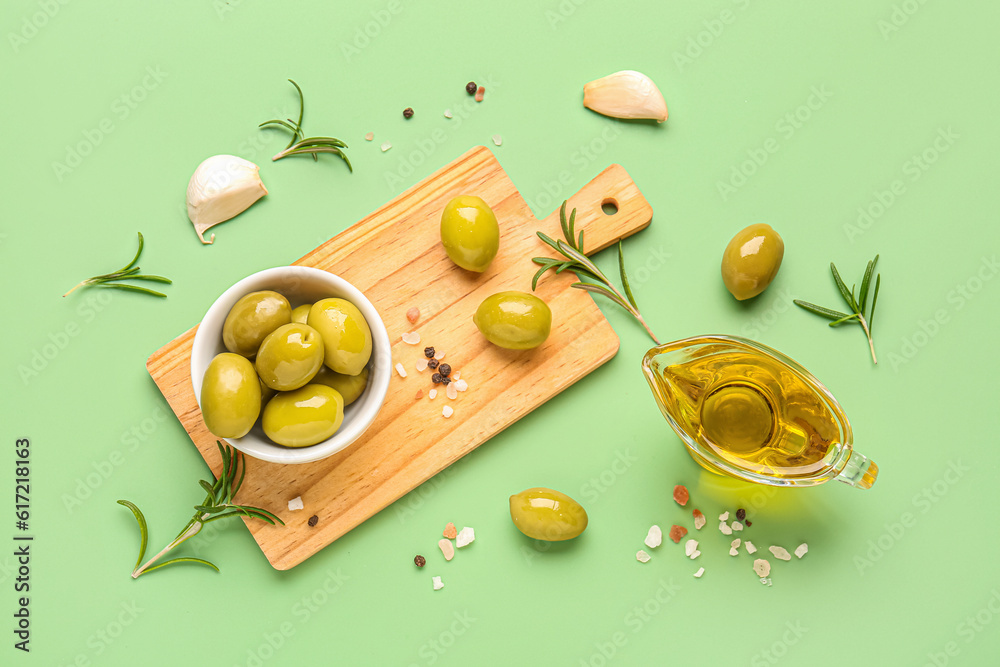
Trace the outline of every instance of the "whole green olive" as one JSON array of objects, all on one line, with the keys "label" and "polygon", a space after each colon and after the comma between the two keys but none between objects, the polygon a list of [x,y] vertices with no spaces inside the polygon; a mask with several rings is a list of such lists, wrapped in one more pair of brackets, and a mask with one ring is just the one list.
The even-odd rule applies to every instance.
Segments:
[{"label": "whole green olive", "polygon": [[307,324],[319,332],[323,340],[325,352],[325,363],[331,370],[348,375],[357,375],[361,373],[370,359],[372,350],[372,335],[368,324],[358,308],[347,300],[339,298],[327,298],[313,304],[308,317]]},{"label": "whole green olive", "polygon": [[523,534],[534,539],[546,541],[561,541],[575,538],[583,532],[589,523],[587,513],[581,505],[565,494],[546,488],[531,488],[510,497],[510,514],[515,525]]},{"label": "whole green olive", "polygon": [[442,243],[447,254],[455,264],[464,269],[481,273],[485,271],[498,253],[500,236],[498,222],[491,208],[478,196],[458,196],[449,201],[443,210],[440,230]]},{"label": "whole green olive", "polygon": [[206,370],[200,392],[202,413],[206,425],[212,434],[221,438],[240,438],[248,433],[257,419],[261,409],[261,391],[258,378],[251,362],[241,355],[230,353],[221,353],[214,357]]},{"label": "whole green olive", "polygon": [[725,248],[721,267],[723,280],[727,288],[737,300],[745,300],[758,295],[766,289],[775,277],[780,267],[784,251],[783,239],[768,224],[758,223],[747,227],[736,234]]},{"label": "whole green olive", "polygon": [[536,296],[521,292],[510,291],[498,293],[486,298],[480,305],[472,319],[478,328],[489,341],[502,348],[518,350],[535,348],[542,344],[549,335],[551,327],[551,312],[546,303]]},{"label": "whole green olive", "polygon": [[271,388],[262,381],[258,376],[261,392],[261,414],[268,401],[276,395],[277,391]]},{"label": "whole green olive", "polygon": [[255,363],[256,370],[262,381],[271,388],[278,391],[289,391],[303,386],[312,380],[322,366],[324,358],[324,342],[318,331],[304,324],[290,323],[280,327],[266,337],[259,348]]},{"label": "whole green olive", "polygon": [[264,409],[262,424],[265,434],[275,443],[289,447],[304,447],[313,445],[332,437],[342,424],[344,416],[344,404],[342,396],[335,390],[325,385],[309,384],[296,390],[280,393],[270,400]]},{"label": "whole green olive", "polygon": [[290,304],[284,296],[274,291],[258,291],[243,296],[234,305],[226,317],[223,327],[223,341],[227,350],[245,357],[252,358],[267,335],[279,327],[292,321]]},{"label": "whole green olive", "polygon": [[342,395],[345,406],[352,404],[359,398],[367,387],[369,368],[365,367],[360,374],[352,376],[334,372],[324,365],[311,381],[314,384],[323,384],[336,390]]},{"label": "whole green olive", "polygon": [[303,304],[293,309],[291,313],[291,321],[303,324],[306,324],[309,312],[312,304]]}]

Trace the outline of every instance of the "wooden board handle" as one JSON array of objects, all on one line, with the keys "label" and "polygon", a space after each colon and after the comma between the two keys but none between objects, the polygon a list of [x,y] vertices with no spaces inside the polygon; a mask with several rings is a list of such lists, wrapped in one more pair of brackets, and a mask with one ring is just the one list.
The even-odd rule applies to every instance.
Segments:
[{"label": "wooden board handle", "polygon": [[[568,199],[567,216],[575,207],[577,211],[575,222],[576,232],[584,231],[584,245],[587,255],[591,255],[649,226],[652,216],[652,208],[622,166],[614,163]],[[543,220],[542,227],[554,238],[561,241],[563,237],[558,209]],[[601,208],[605,204],[611,204],[618,210],[610,215]]]}]

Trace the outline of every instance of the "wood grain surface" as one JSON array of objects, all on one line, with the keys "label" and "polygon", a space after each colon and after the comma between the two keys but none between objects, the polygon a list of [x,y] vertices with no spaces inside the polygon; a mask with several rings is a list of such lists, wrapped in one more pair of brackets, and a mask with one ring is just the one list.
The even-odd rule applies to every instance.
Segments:
[{"label": "wood grain surface", "polygon": [[[288,525],[276,528],[256,520],[246,523],[272,566],[282,570],[292,568],[444,469],[614,356],[619,347],[618,338],[589,294],[569,287],[575,277],[550,273],[541,279],[536,293],[550,305],[554,328],[544,345],[534,350],[512,352],[490,345],[477,330],[471,318],[483,298],[503,290],[531,291],[532,257],[553,254],[534,234],[539,230],[561,239],[558,210],[538,222],[489,149],[476,147],[294,263],[325,269],[350,281],[364,293],[382,315],[392,343],[393,362],[402,362],[409,377],[393,376],[385,404],[371,428],[357,442],[332,457],[310,464],[280,465],[247,458],[247,477],[237,501],[274,510]],[[585,247],[590,255],[649,225],[652,209],[622,167],[613,164],[569,199],[569,208],[577,208],[577,228],[585,231]],[[440,215],[445,204],[460,193],[481,196],[495,212],[501,228],[500,252],[485,274],[468,273],[451,263],[440,243]],[[192,389],[189,367],[194,327],[149,356],[148,371],[209,465],[217,473],[221,464],[213,436],[205,426]],[[446,353],[445,359],[470,387],[450,401],[441,387],[435,400],[429,399],[430,372],[414,368],[426,344]],[[408,331],[420,332],[420,345],[404,344],[399,336]],[[306,509],[289,513],[286,501],[301,495]],[[412,326],[404,315],[412,306],[420,309],[419,321]],[[605,214],[602,203],[615,203],[618,213]],[[445,404],[455,409],[451,419],[441,416]],[[309,528],[306,520],[317,513],[319,524]]]}]

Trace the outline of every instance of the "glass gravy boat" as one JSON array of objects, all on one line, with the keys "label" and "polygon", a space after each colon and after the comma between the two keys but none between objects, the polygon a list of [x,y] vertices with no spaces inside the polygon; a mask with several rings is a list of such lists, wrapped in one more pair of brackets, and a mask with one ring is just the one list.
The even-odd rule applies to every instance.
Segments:
[{"label": "glass gravy boat", "polygon": [[641,365],[661,411],[694,460],[708,470],[747,481],[776,486],[811,486],[835,479],[861,489],[872,488],[878,473],[877,464],[852,449],[853,434],[845,413],[828,389],[795,361],[760,343],[735,336],[705,335],[664,344],[647,351]]}]

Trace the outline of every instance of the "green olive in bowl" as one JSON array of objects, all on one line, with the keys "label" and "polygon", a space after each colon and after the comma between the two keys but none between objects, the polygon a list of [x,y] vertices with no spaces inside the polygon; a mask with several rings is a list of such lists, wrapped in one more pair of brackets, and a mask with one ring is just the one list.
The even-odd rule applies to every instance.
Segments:
[{"label": "green olive in bowl", "polygon": [[307,447],[328,439],[336,433],[344,419],[344,401],[339,392],[325,385],[309,384],[296,390],[279,393],[265,405],[262,421],[262,427],[267,437],[277,444],[288,447]]},{"label": "green olive in bowl", "polygon": [[485,299],[480,305],[473,319],[477,327],[488,340],[499,347],[516,350],[530,349],[540,346],[547,338],[551,329],[551,311],[545,302],[534,295],[515,291],[508,291],[495,294]]},{"label": "green olive in bowl", "polygon": [[312,304],[303,304],[293,309],[291,313],[291,322],[306,324],[309,312]]},{"label": "green olive in bowl", "polygon": [[721,270],[725,286],[736,299],[744,300],[757,296],[767,288],[776,276],[783,258],[784,246],[782,238],[768,224],[758,223],[747,227],[736,234],[726,247],[723,257]]},{"label": "green olive in bowl", "polygon": [[252,363],[243,356],[231,353],[222,353],[215,356],[207,367],[203,380],[200,393],[202,414],[206,425],[212,434],[221,438],[240,438],[248,433],[256,421],[261,409],[261,390],[258,378]]},{"label": "green olive in bowl", "polygon": [[324,344],[319,332],[305,324],[290,323],[280,327],[266,337],[260,347],[255,362],[256,371],[265,384],[276,391],[288,391],[296,389],[308,383],[317,373],[324,363]]},{"label": "green olive in bowl", "polygon": [[458,196],[449,201],[443,210],[440,229],[442,243],[449,258],[461,268],[481,273],[487,269],[498,253],[500,237],[498,222],[494,213],[484,200],[476,196]]},{"label": "green olive in bowl", "polygon": [[282,295],[274,291],[264,290],[247,294],[238,300],[229,312],[223,324],[223,343],[228,351],[248,358],[252,358],[265,338],[277,328],[291,321],[291,309],[288,300]]},{"label": "green olive in bowl", "polygon": [[372,335],[368,324],[361,312],[353,303],[341,298],[327,298],[316,302],[311,307],[307,322],[309,326],[317,330],[322,337],[325,351],[325,363],[331,370],[347,375],[359,375],[367,364],[372,354]]},{"label": "green olive in bowl", "polygon": [[343,398],[345,406],[352,404],[361,396],[367,386],[369,374],[369,368],[365,367],[360,374],[352,376],[343,374],[331,370],[325,364],[310,382],[314,384],[322,384],[337,390]]}]

